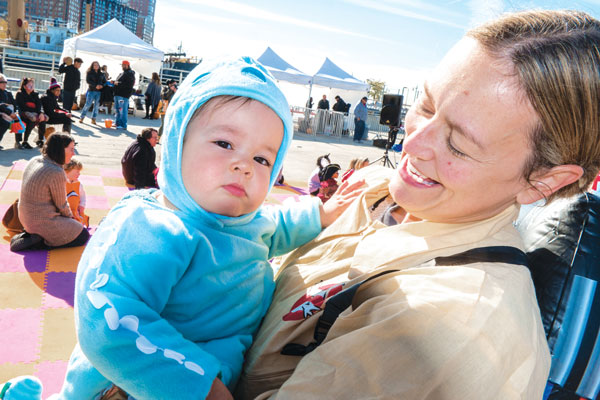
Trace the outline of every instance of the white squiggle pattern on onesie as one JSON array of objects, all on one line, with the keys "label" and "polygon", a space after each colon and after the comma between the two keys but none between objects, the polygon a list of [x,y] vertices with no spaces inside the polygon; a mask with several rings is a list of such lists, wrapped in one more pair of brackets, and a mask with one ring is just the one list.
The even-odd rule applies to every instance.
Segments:
[{"label": "white squiggle pattern on onesie", "polygon": [[[117,232],[113,229],[106,229],[100,237],[96,239],[100,243],[95,247],[91,249],[88,257],[89,267],[96,270],[96,278],[87,291],[86,295],[93,307],[99,310],[107,305],[109,306],[104,312],[104,317],[109,328],[113,331],[121,327],[137,334],[136,346],[143,354],[152,354],[159,350],[163,352],[164,357],[170,359],[174,360],[187,369],[201,375],[205,374],[204,368],[195,363],[190,361],[186,361],[184,355],[173,350],[160,348],[151,342],[146,337],[139,333],[139,318],[134,315],[126,315],[120,318],[117,310],[107,296],[97,290],[107,285],[109,279],[109,275],[105,273],[100,273],[99,269],[110,246],[116,242],[117,238]],[[102,242],[105,236],[106,240]]]}]

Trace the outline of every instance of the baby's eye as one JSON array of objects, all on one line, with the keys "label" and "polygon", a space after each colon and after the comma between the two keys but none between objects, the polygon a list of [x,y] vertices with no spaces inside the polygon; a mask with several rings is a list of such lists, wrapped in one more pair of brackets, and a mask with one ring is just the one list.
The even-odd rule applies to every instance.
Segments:
[{"label": "baby's eye", "polygon": [[219,140],[212,142],[216,144],[216,145],[225,149],[232,149],[232,145],[228,142],[226,141]]},{"label": "baby's eye", "polygon": [[265,166],[270,167],[271,165],[271,163],[266,159],[262,157],[256,156],[258,157],[254,157],[254,160],[260,164]]}]

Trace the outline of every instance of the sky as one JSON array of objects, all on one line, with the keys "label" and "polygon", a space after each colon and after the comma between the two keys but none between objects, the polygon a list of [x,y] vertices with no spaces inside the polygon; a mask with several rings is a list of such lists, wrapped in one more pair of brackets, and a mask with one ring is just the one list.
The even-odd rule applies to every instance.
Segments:
[{"label": "sky", "polygon": [[367,79],[385,81],[387,93],[397,93],[412,90],[421,85],[425,77],[468,29],[505,12],[536,8],[551,9],[575,9],[587,12],[600,20],[600,0],[394,0],[255,0],[251,1],[229,0],[156,0],[154,45],[165,52],[174,52],[181,45],[184,52],[199,59],[227,55],[245,55],[257,58],[269,47],[290,64],[308,75],[316,73],[326,57],[350,74],[363,81]]}]

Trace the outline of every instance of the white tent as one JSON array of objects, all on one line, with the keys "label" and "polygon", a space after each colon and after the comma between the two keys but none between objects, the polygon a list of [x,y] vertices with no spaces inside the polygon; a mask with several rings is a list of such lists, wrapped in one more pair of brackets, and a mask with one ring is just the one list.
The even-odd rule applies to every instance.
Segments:
[{"label": "white tent", "polygon": [[349,74],[336,65],[327,57],[318,72],[314,75],[312,83],[314,85],[325,86],[325,87],[364,92],[368,91],[369,87],[367,83],[361,81]]},{"label": "white tent", "polygon": [[258,61],[265,66],[274,77],[278,80],[299,84],[309,85],[312,77],[303,73],[285,61],[269,47],[263,53],[258,59]]},{"label": "white tent", "polygon": [[129,61],[133,70],[137,73],[150,78],[153,72],[160,72],[164,53],[160,50],[145,42],[130,31],[117,20],[112,20],[90,31],[72,38],[65,41],[61,59],[67,56],[74,58],[79,56],[84,62],[81,68],[83,78],[85,81],[85,71],[93,61],[97,61],[102,65],[107,65],[109,73],[114,79],[122,70],[120,65],[123,60]]}]

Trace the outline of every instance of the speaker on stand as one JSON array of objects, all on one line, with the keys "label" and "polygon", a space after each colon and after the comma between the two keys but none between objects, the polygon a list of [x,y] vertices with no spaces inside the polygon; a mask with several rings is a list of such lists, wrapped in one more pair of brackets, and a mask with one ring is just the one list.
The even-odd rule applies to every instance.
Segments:
[{"label": "speaker on stand", "polygon": [[383,166],[395,168],[395,166],[390,159],[388,153],[389,149],[393,146],[396,140],[399,128],[401,124],[401,119],[403,99],[403,95],[384,94],[379,124],[384,125],[389,125],[389,130],[387,140],[385,147],[384,155],[372,163],[376,163],[382,161]]}]

